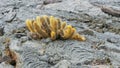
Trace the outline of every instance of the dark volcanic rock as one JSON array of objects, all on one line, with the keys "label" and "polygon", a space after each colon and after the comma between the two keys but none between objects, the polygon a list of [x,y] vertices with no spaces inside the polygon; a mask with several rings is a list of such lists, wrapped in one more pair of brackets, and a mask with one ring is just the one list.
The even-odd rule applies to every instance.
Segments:
[{"label": "dark volcanic rock", "polygon": [[4,27],[5,23],[2,21],[0,21],[0,36],[4,35]]},{"label": "dark volcanic rock", "polygon": [[0,27],[0,36],[4,35],[4,27]]}]

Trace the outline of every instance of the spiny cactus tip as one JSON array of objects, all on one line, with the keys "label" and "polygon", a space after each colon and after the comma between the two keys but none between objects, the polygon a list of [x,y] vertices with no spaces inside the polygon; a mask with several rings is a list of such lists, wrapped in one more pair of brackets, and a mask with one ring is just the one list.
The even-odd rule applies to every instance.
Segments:
[{"label": "spiny cactus tip", "polygon": [[51,39],[54,40],[56,39],[56,34],[53,30],[51,33]]}]

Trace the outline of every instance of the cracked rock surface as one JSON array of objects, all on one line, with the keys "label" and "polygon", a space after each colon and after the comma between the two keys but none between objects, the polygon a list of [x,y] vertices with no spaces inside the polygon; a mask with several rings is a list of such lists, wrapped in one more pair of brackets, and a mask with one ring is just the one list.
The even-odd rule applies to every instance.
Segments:
[{"label": "cracked rock surface", "polygon": [[[10,44],[9,46],[11,50],[15,51],[18,55],[20,61],[16,67],[19,68],[119,68],[120,66],[120,17],[114,17],[103,12],[99,9],[103,6],[111,7],[115,9],[120,10],[120,0],[0,0],[0,35],[1,33],[0,37],[0,57],[4,56],[4,52],[5,46],[4,47],[5,38],[10,38]],[[35,19],[36,16],[41,16],[43,15],[54,16],[61,19],[61,20],[65,21],[69,24],[70,24],[77,29],[77,32],[86,37],[87,41],[66,40],[59,40],[51,41],[48,37],[47,39],[35,40],[29,38],[28,35],[28,31],[25,24],[25,20],[28,19]],[[14,66],[4,63],[6,62],[1,62],[0,64],[0,68],[14,68]]]}]

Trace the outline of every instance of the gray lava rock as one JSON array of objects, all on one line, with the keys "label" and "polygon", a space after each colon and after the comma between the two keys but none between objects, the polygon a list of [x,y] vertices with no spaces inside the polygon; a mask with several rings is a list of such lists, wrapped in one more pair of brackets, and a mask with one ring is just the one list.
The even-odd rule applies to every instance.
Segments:
[{"label": "gray lava rock", "polygon": [[53,67],[50,68],[70,68],[70,62],[66,60],[62,60]]},{"label": "gray lava rock", "polygon": [[[120,32],[119,28],[120,24],[119,23],[120,19],[116,17],[111,17],[101,11],[101,6],[116,7],[115,9],[120,8],[119,6],[120,0],[62,0],[61,2],[57,2],[61,0],[15,0],[17,1],[11,0],[2,0],[0,3],[0,23],[1,27],[5,27],[4,28],[5,35],[4,33],[0,38],[1,47],[0,48],[2,52],[4,48],[2,45],[4,44],[2,40],[3,36],[11,39],[10,44],[10,48],[15,51],[19,55],[21,63],[20,64],[20,68],[69,68],[89,68],[102,67],[111,68],[108,66],[113,66],[111,67],[116,68],[120,67],[120,53]],[[66,40],[62,40],[58,39],[59,40],[52,41],[48,39],[34,40],[35,39],[28,40],[27,36],[25,35],[29,32],[28,31],[25,26],[25,20],[28,19],[33,19],[37,17],[35,16],[41,16],[43,15],[54,16],[61,19],[62,21],[66,21],[69,24],[76,28],[76,31],[83,35],[88,39],[85,41],[70,40],[70,39]],[[45,1],[46,1],[46,5],[42,5],[43,3]],[[2,64],[1,62],[0,67],[1,68],[3,68]],[[18,33],[17,36],[18,38],[15,37],[16,33]],[[43,8],[41,9],[37,9],[42,6]],[[107,61],[105,58],[108,58],[108,63]],[[10,22],[11,23],[6,23],[6,22]]]},{"label": "gray lava rock", "polygon": [[118,42],[117,39],[113,38],[108,38],[107,41],[113,43],[117,43]]},{"label": "gray lava rock", "polygon": [[7,22],[11,22],[15,17],[16,16],[16,12],[12,12],[10,11],[5,17],[5,21]]}]

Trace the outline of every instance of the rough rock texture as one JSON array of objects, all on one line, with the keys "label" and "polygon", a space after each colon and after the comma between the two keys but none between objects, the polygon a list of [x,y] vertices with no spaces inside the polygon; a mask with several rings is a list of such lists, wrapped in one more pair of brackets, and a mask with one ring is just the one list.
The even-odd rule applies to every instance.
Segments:
[{"label": "rough rock texture", "polygon": [[[15,51],[19,56],[20,64],[19,62],[17,68],[119,68],[120,66],[120,37],[120,18],[118,17],[113,17],[109,15],[108,15],[101,11],[101,7],[104,6],[111,7],[115,9],[120,10],[120,0],[44,0],[0,0],[0,26],[5,28],[4,29],[4,35],[3,33],[1,37],[0,35],[0,57],[5,55],[4,54],[4,50],[5,46],[4,47],[5,38],[10,38],[10,49]],[[87,40],[82,42],[74,40],[59,40],[51,41],[49,38],[40,40],[34,40],[29,38],[28,35],[28,31],[25,26],[25,20],[28,19],[32,19],[36,17],[36,16],[40,16],[42,15],[46,15],[50,16],[51,15],[60,18],[64,21],[65,21],[69,24],[73,25],[77,30],[80,34],[84,35],[87,39]],[[0,65],[0,68],[12,68],[14,67],[8,64],[6,65],[3,61]]]}]

